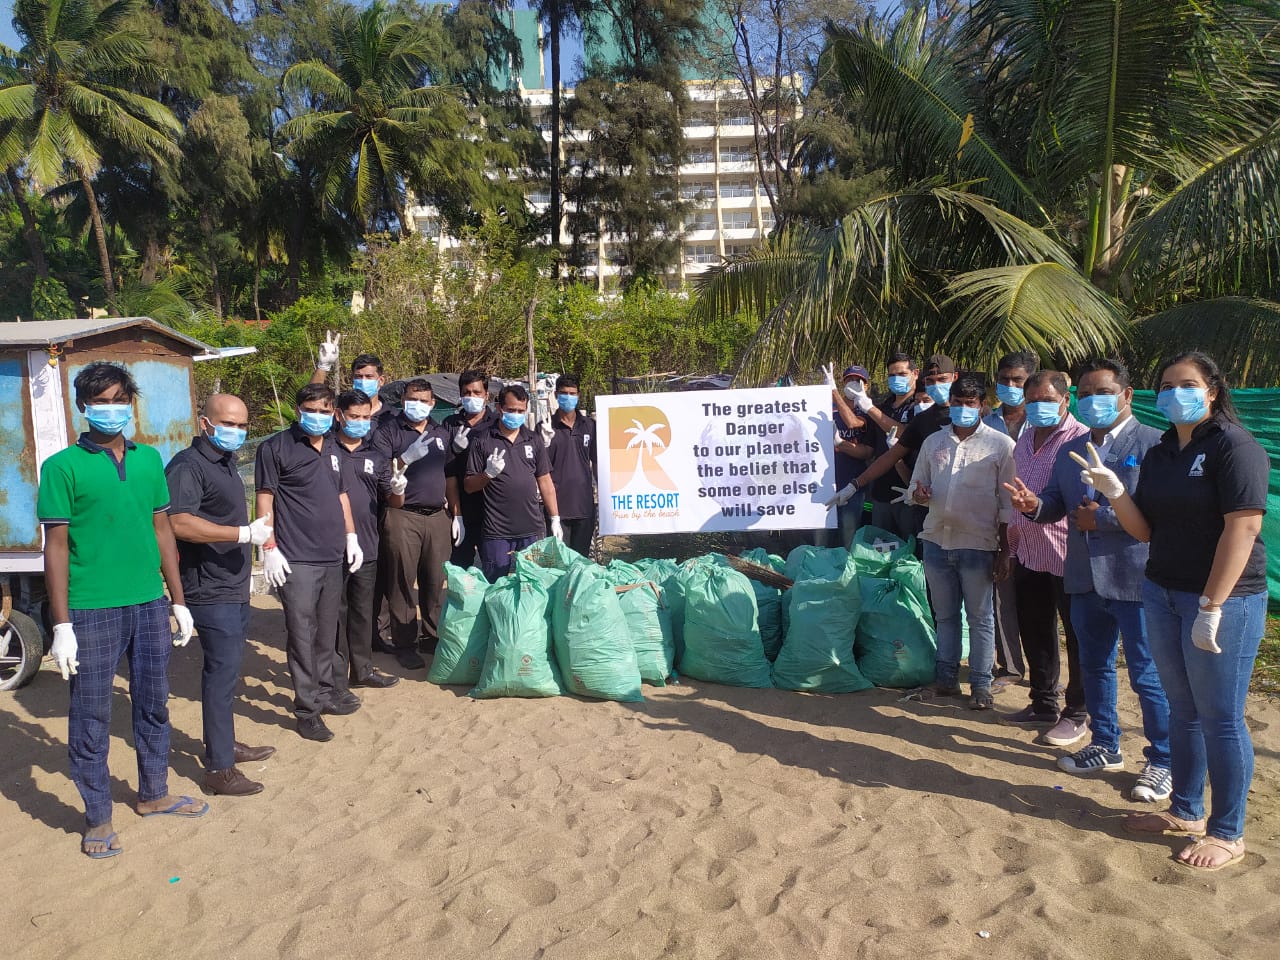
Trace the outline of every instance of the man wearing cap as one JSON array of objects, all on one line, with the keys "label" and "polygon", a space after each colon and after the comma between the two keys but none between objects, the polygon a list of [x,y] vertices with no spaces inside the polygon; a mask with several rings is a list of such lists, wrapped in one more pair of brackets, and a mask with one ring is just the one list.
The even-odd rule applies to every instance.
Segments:
[{"label": "man wearing cap", "polygon": [[201,431],[189,447],[175,455],[165,470],[171,499],[170,520],[178,544],[179,564],[185,594],[203,651],[201,694],[206,771],[203,788],[215,795],[246,796],[262,792],[263,785],[246,777],[235,764],[264,761],[276,752],[273,746],[252,747],[235,740],[233,710],[248,630],[252,549],[271,537],[271,516],[265,515],[249,524],[244,484],[237,469],[237,452],[247,436],[248,410],[237,396],[217,394],[208,397],[198,423]]},{"label": "man wearing cap", "polygon": [[[869,377],[864,366],[852,365],[845,369],[842,378],[844,387],[836,389],[830,368],[824,368],[833,396],[833,422],[836,434],[834,471],[836,488],[842,489],[852,482],[864,469],[874,454],[868,435],[872,429],[867,419],[855,412],[854,403],[867,395]],[[862,520],[865,501],[864,493],[859,491],[838,507],[838,545],[849,547]]]},{"label": "man wearing cap", "polygon": [[[556,408],[549,419],[540,424],[540,432],[547,447],[552,480],[557,495],[566,545],[584,556],[589,555],[596,522],[596,506],[594,492],[596,465],[597,427],[595,421],[578,410],[580,383],[576,375],[564,374],[557,379],[555,387]],[[548,515],[548,535],[552,535]]]}]

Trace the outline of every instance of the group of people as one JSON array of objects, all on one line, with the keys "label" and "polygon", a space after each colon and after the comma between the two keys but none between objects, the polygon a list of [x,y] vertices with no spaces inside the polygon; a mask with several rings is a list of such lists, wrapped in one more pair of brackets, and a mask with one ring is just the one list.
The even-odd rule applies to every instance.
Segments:
[{"label": "group of people", "polygon": [[[1242,858],[1245,805],[1253,770],[1253,749],[1243,714],[1250,677],[1264,631],[1267,601],[1266,554],[1260,535],[1271,464],[1261,445],[1239,424],[1226,380],[1213,359],[1200,352],[1182,353],[1161,366],[1156,380],[1157,408],[1172,425],[1163,433],[1134,419],[1131,374],[1118,359],[1092,358],[1077,370],[1075,413],[1067,373],[1040,369],[1035,354],[1020,351],[999,360],[993,412],[982,377],[960,371],[947,355],[931,355],[921,368],[905,353],[889,357],[887,396],[873,402],[866,368],[851,365],[837,387],[832,366],[825,369],[835,408],[839,528],[847,543],[864,517],[864,499],[871,497],[870,522],[903,538],[917,537],[938,630],[934,697],[960,696],[961,616],[968,620],[970,708],[991,710],[996,677],[1026,676],[1030,702],[1002,722],[1044,729],[1044,741],[1063,748],[1089,742],[1057,760],[1066,773],[1091,774],[1124,769],[1117,705],[1117,654],[1122,639],[1129,680],[1141,708],[1146,760],[1129,793],[1133,801],[1171,801],[1167,811],[1131,815],[1125,827],[1135,833],[1189,835],[1194,839],[1177,857],[1192,868],[1217,869]],[[1063,686],[1058,623],[1065,634],[1067,677]],[[1210,810],[1204,804],[1206,777],[1213,790]]]},{"label": "group of people", "polygon": [[[139,782],[137,810],[144,815],[202,816],[208,803],[167,792],[169,650],[200,634],[206,793],[244,797],[264,789],[237,768],[276,752],[235,740],[233,706],[247,634],[253,546],[283,605],[298,734],[315,742],[333,739],[324,717],[351,714],[362,705],[352,688],[382,688],[399,681],[372,664],[383,609],[389,620],[387,647],[407,670],[426,667],[419,650],[438,639],[447,561],[464,568],[478,562],[490,582],[510,571],[515,552],[548,535],[588,553],[595,525],[596,424],[578,409],[579,382],[567,375],[555,383],[555,409],[530,427],[529,393],[520,385],[503,386],[491,408],[489,378],[475,369],[460,374],[458,412],[437,423],[430,380],[404,382],[399,409],[383,403],[383,363],[365,353],[351,363],[352,389],[337,394],[324,382],[338,361],[339,338],[322,343],[315,375],[296,395],[296,423],[260,443],[255,462],[256,518],[250,522],[236,454],[246,439],[249,415],[241,399],[220,393],[206,400],[192,444],[164,467],[157,451],[124,439],[138,389],[121,365],[93,362],[74,378],[75,401],[90,427],[75,444],[44,462],[39,492],[55,662],[70,683],[69,744],[72,774],[87,807],[82,851],[93,859],[117,855],[107,764],[112,679],[119,659],[128,657]],[[968,620],[970,707],[991,710],[996,678],[1026,675],[1031,701],[1004,722],[1045,727],[1049,744],[1088,744],[1060,758],[1062,770],[1083,774],[1123,769],[1115,668],[1121,637],[1130,680],[1141,704],[1146,761],[1129,794],[1135,801],[1172,801],[1168,811],[1133,815],[1128,828],[1141,833],[1186,833],[1196,838],[1178,857],[1191,866],[1213,870],[1242,857],[1245,802],[1252,775],[1252,747],[1244,719],[1244,697],[1265,624],[1265,551],[1259,535],[1268,487],[1269,458],[1237,420],[1222,372],[1202,353],[1179,354],[1159,370],[1158,407],[1173,425],[1164,434],[1133,419],[1130,374],[1117,359],[1091,359],[1078,370],[1074,415],[1068,378],[1024,351],[999,361],[993,413],[984,381],[939,353],[919,367],[906,353],[889,357],[886,395],[876,402],[866,368],[825,369],[834,404],[838,526],[846,544],[864,519],[898,536],[918,538],[937,629],[936,697],[959,696],[963,614]],[[1065,703],[1061,702],[1059,620],[1067,637]],[[1204,809],[1206,776],[1213,787],[1212,807]]]}]

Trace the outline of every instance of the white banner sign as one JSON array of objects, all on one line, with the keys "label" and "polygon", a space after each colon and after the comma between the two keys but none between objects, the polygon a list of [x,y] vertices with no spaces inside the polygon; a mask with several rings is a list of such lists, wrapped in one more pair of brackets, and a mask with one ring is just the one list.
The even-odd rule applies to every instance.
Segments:
[{"label": "white banner sign", "polygon": [[832,402],[830,389],[821,385],[800,387],[597,396],[596,410],[600,433],[598,445],[598,487],[600,530],[603,535],[676,532],[834,528],[836,515],[823,504],[834,495]]}]

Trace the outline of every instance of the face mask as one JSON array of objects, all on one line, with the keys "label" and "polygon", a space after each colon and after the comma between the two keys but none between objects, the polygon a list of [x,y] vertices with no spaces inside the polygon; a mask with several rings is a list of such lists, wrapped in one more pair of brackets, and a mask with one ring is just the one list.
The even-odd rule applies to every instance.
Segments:
[{"label": "face mask", "polygon": [[951,382],[939,383],[926,385],[926,391],[928,395],[935,403],[944,404],[948,402],[951,389]]},{"label": "face mask", "polygon": [[891,392],[896,396],[904,396],[910,391],[910,378],[905,375],[893,375],[888,378],[888,386]]},{"label": "face mask", "polygon": [[117,435],[132,421],[132,406],[127,404],[87,404],[85,409],[84,414],[90,426],[100,433],[108,435]]},{"label": "face mask", "polygon": [[1172,424],[1187,424],[1196,423],[1203,419],[1208,411],[1207,392],[1204,388],[1194,387],[1178,387],[1160,391],[1157,398],[1156,407]]},{"label": "face mask", "polygon": [[522,426],[526,423],[526,414],[522,412],[510,412],[504,411],[501,416],[502,425],[509,430],[515,430]]},{"label": "face mask", "polygon": [[461,405],[466,414],[473,415],[480,413],[484,408],[486,402],[484,397],[470,396],[463,396],[461,399]]},{"label": "face mask", "polygon": [[845,384],[843,389],[844,395],[851,400],[865,393],[860,381],[855,381]]},{"label": "face mask", "polygon": [[372,426],[372,420],[344,420],[342,426],[342,430],[344,434],[351,438],[356,439],[362,438],[368,435]]},{"label": "face mask", "polygon": [[579,402],[579,396],[561,393],[556,395],[557,403],[560,410],[567,413],[575,411]]},{"label": "face mask", "polygon": [[964,428],[976,426],[979,421],[981,412],[979,408],[975,408],[960,406],[953,406],[949,408],[951,422],[953,425]]},{"label": "face mask", "polygon": [[1118,395],[1097,394],[1079,398],[1077,408],[1080,419],[1089,427],[1093,429],[1104,429],[1110,427],[1118,417]]},{"label": "face mask", "polygon": [[216,447],[227,452],[235,452],[242,446],[247,436],[247,429],[212,424],[213,432],[209,438],[211,443]]},{"label": "face mask", "polygon": [[1062,419],[1060,404],[1056,402],[1041,401],[1027,404],[1027,422],[1036,427],[1045,427],[1056,426]]},{"label": "face mask", "polygon": [[431,406],[425,402],[417,400],[404,400],[403,407],[405,415],[411,422],[417,423],[424,421],[429,417],[431,410]]},{"label": "face mask", "polygon": [[333,413],[306,411],[301,411],[299,420],[302,430],[310,436],[319,436],[325,434],[331,429],[333,422]]},{"label": "face mask", "polygon": [[355,378],[353,383],[354,389],[359,390],[371,399],[377,396],[379,387],[377,378]]},{"label": "face mask", "polygon": [[996,394],[1001,403],[1011,406],[1019,406],[1023,404],[1025,395],[1024,390],[1018,387],[1002,384],[996,384]]},{"label": "face mask", "polygon": [[913,413],[918,416],[931,408],[934,404],[931,402],[921,402],[913,405]]}]

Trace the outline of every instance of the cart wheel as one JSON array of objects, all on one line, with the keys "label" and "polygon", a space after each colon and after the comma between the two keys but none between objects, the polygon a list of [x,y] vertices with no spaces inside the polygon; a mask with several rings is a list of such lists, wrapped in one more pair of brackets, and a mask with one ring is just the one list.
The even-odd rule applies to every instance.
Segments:
[{"label": "cart wheel", "polygon": [[24,685],[37,673],[44,655],[44,637],[36,622],[26,615],[15,610],[11,612],[3,628],[0,628],[0,647],[7,647],[0,658],[0,690],[14,690]]}]

